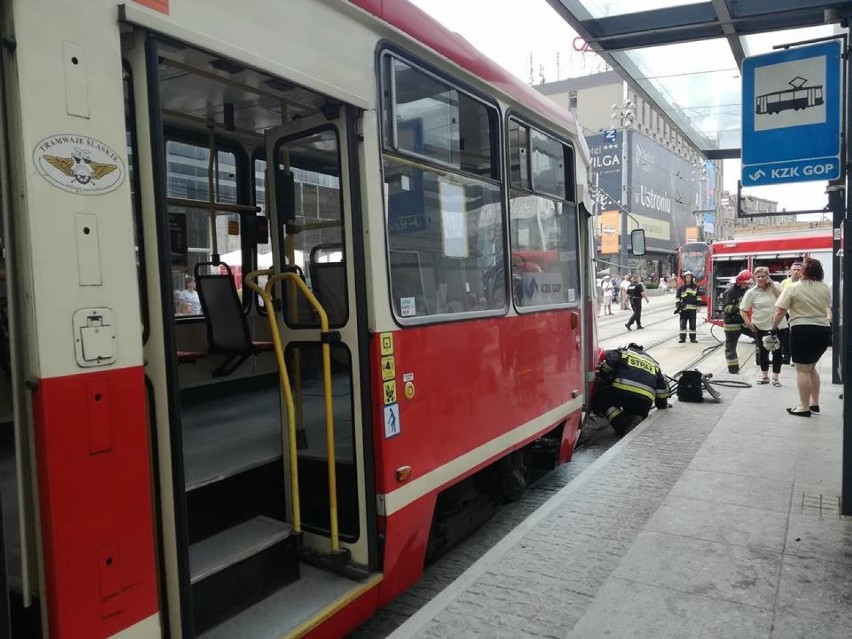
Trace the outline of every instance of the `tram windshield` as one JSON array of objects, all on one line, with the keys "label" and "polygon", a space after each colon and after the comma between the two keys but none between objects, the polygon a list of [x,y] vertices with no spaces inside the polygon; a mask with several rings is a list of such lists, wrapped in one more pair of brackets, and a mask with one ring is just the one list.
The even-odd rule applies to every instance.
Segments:
[{"label": "tram windshield", "polygon": [[705,278],[707,253],[708,247],[703,244],[699,246],[681,249],[681,274],[687,271],[691,271],[694,275],[694,279],[697,283]]}]

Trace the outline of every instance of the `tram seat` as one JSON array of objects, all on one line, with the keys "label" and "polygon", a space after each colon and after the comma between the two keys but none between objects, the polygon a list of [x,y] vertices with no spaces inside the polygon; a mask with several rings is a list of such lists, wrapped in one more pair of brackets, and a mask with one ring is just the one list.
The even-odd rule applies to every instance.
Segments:
[{"label": "tram seat", "polygon": [[[250,357],[262,352],[273,350],[274,346],[272,342],[252,340],[248,322],[233,279],[231,269],[226,263],[205,262],[195,265],[195,279],[206,324],[209,350],[211,354],[227,354],[225,361],[213,371],[212,376],[217,377],[228,376]],[[202,268],[207,266],[224,267],[227,273],[202,273]]]},{"label": "tram seat", "polygon": [[324,251],[341,250],[342,246],[338,244],[331,245],[316,245],[311,252],[309,271],[313,293],[326,312],[330,326],[339,326],[345,324],[347,317],[347,293],[345,261],[328,262],[319,262],[315,259],[318,253]]},{"label": "tram seat", "polygon": [[187,351],[177,350],[177,359],[179,364],[185,364],[183,363],[193,364],[199,360],[206,357],[208,355],[206,353],[197,351]]}]

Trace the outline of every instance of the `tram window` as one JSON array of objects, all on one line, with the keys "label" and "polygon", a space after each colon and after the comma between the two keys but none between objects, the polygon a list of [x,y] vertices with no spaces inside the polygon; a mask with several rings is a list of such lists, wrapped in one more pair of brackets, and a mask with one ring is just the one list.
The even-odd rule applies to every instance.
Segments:
[{"label": "tram window", "polygon": [[579,289],[580,281],[578,257],[578,225],[576,209],[573,205],[541,196],[528,194],[521,191],[513,191],[510,198],[510,231],[512,258],[512,287],[515,304],[519,307],[534,307],[567,304],[572,305],[579,304]]},{"label": "tram window", "polygon": [[[168,139],[166,146],[167,166],[167,197],[199,202],[197,206],[170,203],[168,210],[172,247],[171,257],[173,288],[175,292],[175,316],[197,316],[201,314],[200,305],[194,302],[196,296],[190,294],[178,294],[186,290],[187,275],[193,275],[196,263],[211,261],[213,253],[213,234],[215,232],[220,259],[231,267],[238,291],[242,284],[242,252],[240,232],[240,217],[236,214],[218,211],[212,216],[206,204],[210,197],[208,170],[210,152],[207,147]],[[217,153],[218,169],[214,178],[215,202],[227,204],[237,204],[237,161],[234,153],[220,149]]]},{"label": "tram window", "polygon": [[500,186],[459,175],[449,175],[385,156],[385,188],[388,207],[387,231],[388,235],[391,294],[394,312],[402,323],[420,318],[481,311],[504,310],[506,302],[502,246],[503,230]]},{"label": "tram window", "polygon": [[565,147],[556,139],[534,130],[530,131],[530,155],[532,167],[532,190],[552,195],[562,199],[566,199],[566,157]]},{"label": "tram window", "polygon": [[[296,213],[287,226],[288,235],[283,246],[282,263],[292,267],[296,267],[328,314],[330,324],[337,327],[346,323],[348,316],[348,300],[345,250],[343,242],[343,213],[339,144],[336,129],[328,128],[285,140],[276,146],[276,160],[281,170],[292,175],[294,187],[292,209]],[[317,315],[308,307],[303,296],[297,293],[293,284],[287,283],[283,294],[284,308],[283,316],[288,325],[318,325]]]},{"label": "tram window", "polygon": [[[509,122],[509,154],[511,165],[510,222],[510,241],[512,261],[512,288],[515,305],[520,308],[579,304],[580,277],[578,260],[579,242],[578,221],[576,207],[565,201],[573,198],[573,150],[555,138],[511,118]],[[529,158],[529,180],[524,176],[524,157]]]},{"label": "tram window", "polygon": [[493,155],[493,135],[496,112],[467,94],[436,77],[387,54],[384,60],[388,68],[385,95],[385,146],[399,152],[425,158],[462,171],[494,179],[499,177],[499,166]]}]

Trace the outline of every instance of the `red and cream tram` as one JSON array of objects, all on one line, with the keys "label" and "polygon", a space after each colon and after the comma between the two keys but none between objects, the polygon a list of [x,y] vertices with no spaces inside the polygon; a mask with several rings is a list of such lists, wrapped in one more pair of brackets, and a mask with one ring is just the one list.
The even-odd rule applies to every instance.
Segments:
[{"label": "red and cream tram", "polygon": [[812,257],[820,260],[825,271],[825,281],[831,283],[833,269],[831,230],[823,228],[803,231],[771,233],[737,236],[733,239],[716,241],[711,244],[700,242],[687,243],[679,249],[678,277],[682,284],[682,273],[690,269],[695,275],[696,281],[704,293],[708,311],[708,321],[720,322],[723,314],[721,300],[725,290],[740,271],[747,269],[751,271],[758,266],[768,266],[772,279],[780,281],[786,278],[791,264],[806,257]]},{"label": "red and cream tram", "polygon": [[589,154],[574,118],[404,0],[300,0],[233,3],[216,0],[0,0],[0,205],[2,209],[2,482],[4,582],[16,638],[340,637],[418,579],[425,560],[467,533],[468,507],[483,513],[517,495],[534,469],[570,460],[595,364],[592,251],[588,190]]}]

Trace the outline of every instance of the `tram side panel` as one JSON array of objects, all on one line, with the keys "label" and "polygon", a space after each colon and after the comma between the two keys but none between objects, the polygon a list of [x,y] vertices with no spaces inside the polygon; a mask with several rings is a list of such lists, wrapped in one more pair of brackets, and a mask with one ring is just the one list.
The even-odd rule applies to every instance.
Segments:
[{"label": "tram side panel", "polygon": [[383,593],[392,597],[420,577],[437,493],[524,445],[565,420],[565,431],[576,430],[582,395],[584,369],[578,339],[580,328],[571,326],[571,311],[565,310],[407,329],[375,335],[370,353],[376,363],[393,361],[394,376],[386,380],[378,372],[374,378],[375,433],[377,454],[377,491],[384,508],[385,547],[384,560],[386,571]]},{"label": "tram side panel", "polygon": [[42,560],[40,594],[47,616],[46,636],[105,638],[135,626],[138,631],[159,631],[151,497],[151,483],[134,248],[127,163],[119,36],[113,12],[67,4],[27,0],[10,3],[17,47],[19,136],[24,155],[13,161],[28,168],[20,186],[23,226],[16,240],[27,272],[18,274],[24,303],[26,372],[31,381],[34,443]]}]

